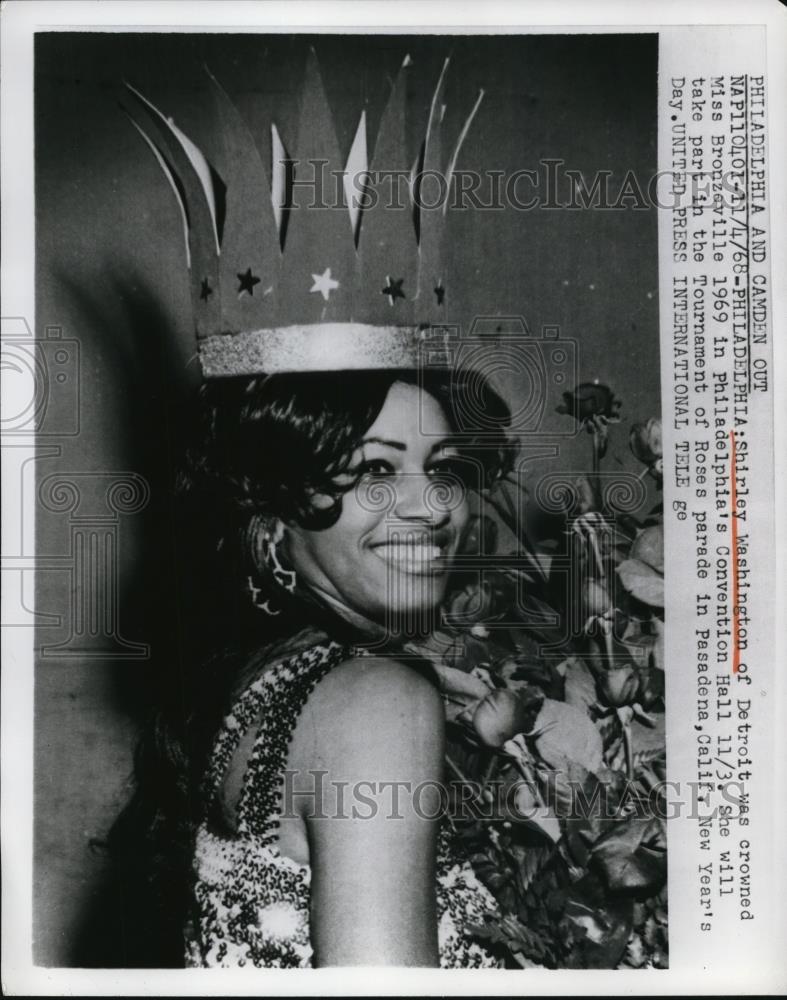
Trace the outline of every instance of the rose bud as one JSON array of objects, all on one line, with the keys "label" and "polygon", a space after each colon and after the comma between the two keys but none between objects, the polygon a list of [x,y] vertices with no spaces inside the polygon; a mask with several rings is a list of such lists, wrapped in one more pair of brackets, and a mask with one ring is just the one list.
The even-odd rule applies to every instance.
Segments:
[{"label": "rose bud", "polygon": [[583,592],[585,606],[587,610],[587,615],[596,617],[603,616],[612,608],[612,602],[605,586],[599,582],[591,578],[587,578],[584,583]]},{"label": "rose bud", "polygon": [[450,614],[465,623],[482,621],[493,615],[494,606],[494,595],[490,585],[487,581],[477,582],[467,584],[460,592],[455,595],[450,605]]},{"label": "rose bud", "polygon": [[563,392],[563,398],[564,402],[556,408],[558,412],[573,416],[579,422],[583,422],[597,416],[603,416],[609,419],[615,419],[621,403],[615,399],[614,394],[608,386],[596,382],[580,383],[572,392]]},{"label": "rose bud", "polygon": [[615,708],[631,704],[637,700],[639,689],[639,676],[635,668],[629,664],[622,667],[605,670],[598,676],[598,686],[603,699],[607,705]]},{"label": "rose bud", "polygon": [[654,667],[640,672],[640,688],[638,694],[638,701],[647,712],[660,702],[664,695],[664,677],[663,672]]},{"label": "rose bud", "polygon": [[638,460],[650,467],[663,458],[662,441],[662,430],[661,419],[651,418],[645,423],[638,423],[633,425],[630,434],[630,447],[632,452]]},{"label": "rose bud", "polygon": [[480,740],[487,746],[498,748],[515,736],[525,731],[528,726],[528,712],[523,702],[513,691],[498,689],[489,693],[477,706],[473,718],[473,726]]},{"label": "rose bud", "polygon": [[575,481],[575,486],[577,495],[576,510],[577,514],[584,514],[597,511],[598,501],[595,495],[593,486],[587,476],[581,475]]},{"label": "rose bud", "polygon": [[513,814],[518,818],[532,818],[539,810],[543,810],[543,805],[539,800],[533,788],[526,782],[520,781],[513,787],[513,801],[510,802]]}]

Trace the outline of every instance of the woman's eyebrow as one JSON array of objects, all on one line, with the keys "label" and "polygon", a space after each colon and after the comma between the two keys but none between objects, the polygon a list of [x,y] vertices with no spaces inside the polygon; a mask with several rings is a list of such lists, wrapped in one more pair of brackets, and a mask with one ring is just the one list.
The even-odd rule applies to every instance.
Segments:
[{"label": "woman's eyebrow", "polygon": [[362,445],[370,444],[374,443],[379,444],[402,451],[407,451],[407,446],[402,442],[376,437],[369,437],[364,439],[359,443]]},{"label": "woman's eyebrow", "polygon": [[[377,437],[370,437],[363,439],[360,443],[361,446],[369,444],[378,444],[401,451],[407,451],[407,445],[403,442]],[[430,447],[429,452],[430,456],[441,449],[451,447],[457,447],[456,437],[446,437],[436,442]]]},{"label": "woman's eyebrow", "polygon": [[429,453],[431,455],[443,448],[458,448],[457,437],[455,436],[449,436],[438,441],[431,446]]}]

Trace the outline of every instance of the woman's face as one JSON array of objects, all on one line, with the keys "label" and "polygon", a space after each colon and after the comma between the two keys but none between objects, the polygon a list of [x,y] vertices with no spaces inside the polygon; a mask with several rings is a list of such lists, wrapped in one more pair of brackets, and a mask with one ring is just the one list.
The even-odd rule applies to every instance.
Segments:
[{"label": "woman's face", "polygon": [[401,615],[419,616],[409,626],[419,629],[438,623],[423,622],[423,615],[430,616],[444,596],[448,568],[468,519],[467,500],[456,469],[460,454],[452,442],[453,434],[441,405],[433,397],[416,386],[397,381],[390,389],[382,409],[354,455],[350,469],[358,483],[343,496],[341,517],[332,527],[314,532],[292,524],[286,531],[286,553],[300,580],[327,598],[360,615],[401,629]]}]

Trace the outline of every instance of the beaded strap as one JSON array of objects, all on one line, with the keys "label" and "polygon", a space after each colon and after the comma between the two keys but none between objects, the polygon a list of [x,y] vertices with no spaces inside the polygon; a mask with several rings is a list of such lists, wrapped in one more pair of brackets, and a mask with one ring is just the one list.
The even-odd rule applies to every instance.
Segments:
[{"label": "beaded strap", "polygon": [[258,719],[259,729],[243,779],[237,810],[237,834],[258,837],[266,844],[274,840],[278,822],[276,815],[290,740],[299,715],[310,693],[321,678],[333,667],[348,657],[347,648],[335,642],[325,642],[298,652],[269,669],[244,691],[225,720],[216,742],[203,787],[204,800],[209,804],[215,799],[231,761],[243,736]]}]

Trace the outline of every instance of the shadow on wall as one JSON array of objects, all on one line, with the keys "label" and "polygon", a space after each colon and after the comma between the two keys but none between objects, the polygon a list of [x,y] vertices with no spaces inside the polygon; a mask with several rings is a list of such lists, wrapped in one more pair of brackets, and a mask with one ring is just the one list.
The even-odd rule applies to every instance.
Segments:
[{"label": "shadow on wall", "polygon": [[[177,966],[181,949],[141,901],[138,880],[131,870],[113,870],[105,835],[130,794],[130,749],[161,699],[163,681],[186,669],[177,624],[179,617],[172,483],[181,452],[181,413],[191,389],[165,316],[142,279],[110,272],[91,289],[63,274],[54,275],[58,304],[69,319],[68,333],[78,332],[81,355],[83,434],[56,461],[40,462],[39,480],[56,472],[80,486],[80,512],[89,503],[90,481],[107,482],[106,470],[131,469],[147,485],[148,501],[134,517],[119,517],[115,553],[104,550],[106,575],[94,575],[99,588],[93,622],[107,611],[113,585],[117,588],[115,629],[92,635],[90,655],[80,654],[85,639],[71,632],[80,614],[91,622],[86,581],[61,572],[38,574],[37,607],[62,611],[63,627],[38,630],[36,674],[36,811],[34,953],[36,963],[74,967]],[[70,531],[68,522],[38,505],[37,542],[39,555],[64,549]],[[150,651],[143,658],[116,659],[118,633],[131,644],[142,638]],[[58,656],[40,650],[66,643]]]}]

